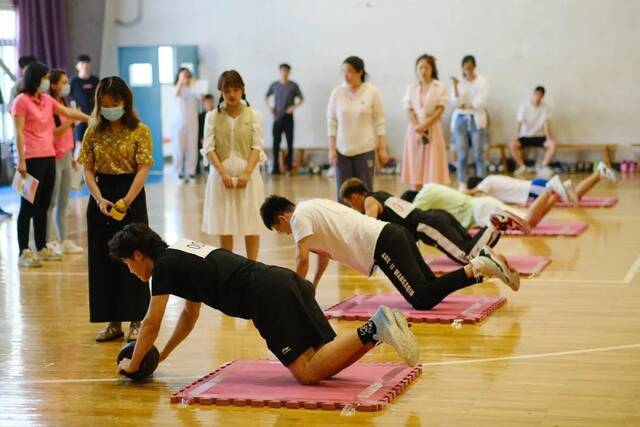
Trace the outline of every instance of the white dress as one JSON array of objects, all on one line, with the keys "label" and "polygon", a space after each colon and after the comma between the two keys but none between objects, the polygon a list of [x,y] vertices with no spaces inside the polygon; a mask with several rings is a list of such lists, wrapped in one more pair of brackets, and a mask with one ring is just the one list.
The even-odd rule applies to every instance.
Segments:
[{"label": "white dress", "polygon": [[[215,167],[211,167],[205,189],[205,195],[203,213],[202,232],[213,235],[232,235],[241,236],[262,234],[267,229],[262,222],[259,211],[264,199],[264,187],[258,166],[266,160],[266,156],[262,150],[263,142],[263,115],[257,111],[253,110],[252,149],[260,150],[260,158],[249,179],[246,188],[242,189],[233,188],[229,190],[225,187],[221,176]],[[228,158],[221,162],[225,169],[232,177],[239,177],[246,167],[247,161],[238,155],[234,131],[237,118],[227,116],[231,130],[231,150]],[[215,149],[216,136],[214,131],[212,135],[205,135],[205,145],[200,152],[207,163],[207,153]],[[211,118],[207,115],[207,121]]]},{"label": "white dress", "polygon": [[173,165],[176,173],[180,174],[183,173],[188,176],[194,175],[197,163],[198,141],[198,98],[196,93],[189,87],[185,87],[181,89],[180,94],[175,96],[176,104],[176,112],[172,126],[173,160]]}]

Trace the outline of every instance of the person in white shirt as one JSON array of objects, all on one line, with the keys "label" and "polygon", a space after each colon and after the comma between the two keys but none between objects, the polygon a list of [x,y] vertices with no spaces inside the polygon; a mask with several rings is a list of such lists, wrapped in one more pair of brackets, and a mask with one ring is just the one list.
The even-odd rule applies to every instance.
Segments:
[{"label": "person in white shirt", "polygon": [[377,88],[373,84],[364,81],[367,76],[363,60],[356,56],[352,56],[345,59],[342,65],[342,70],[345,82],[333,89],[328,103],[327,112],[329,147],[329,162],[336,167],[336,176],[337,192],[344,181],[352,177],[358,177],[367,184],[368,188],[373,188],[375,153],[378,152],[378,159],[381,165],[387,164],[388,158],[386,144],[384,111],[381,97]]},{"label": "person in white shirt", "polygon": [[454,135],[457,152],[457,173],[460,191],[464,191],[466,187],[467,171],[467,162],[470,145],[471,146],[475,163],[475,175],[481,177],[485,175],[484,148],[486,141],[486,131],[488,120],[486,109],[489,90],[488,80],[484,77],[476,74],[476,60],[472,55],[466,55],[462,61],[462,81],[455,77],[451,77],[452,83],[450,98],[455,107],[451,122],[451,130]]},{"label": "person in white shirt", "polygon": [[[550,181],[540,178],[529,180],[514,178],[504,175],[490,175],[482,179],[470,177],[467,182],[468,189],[467,194],[476,196],[481,195],[491,196],[505,203],[523,205],[553,191],[554,184],[549,182],[561,181],[559,177],[553,177]],[[612,183],[616,183],[618,179],[617,173],[603,162],[600,162],[593,173],[582,181],[574,188],[571,180],[564,181],[563,185],[566,190],[569,202],[575,205],[598,183],[603,179]],[[562,187],[557,186],[556,190],[562,194]]]},{"label": "person in white shirt", "polygon": [[195,81],[191,72],[188,68],[183,67],[178,70],[175,80],[175,99],[177,109],[173,124],[173,166],[180,179],[185,182],[194,181],[197,163],[198,145],[198,96],[193,89],[193,85]]},{"label": "person in white shirt", "polygon": [[543,158],[542,165],[542,169],[538,172],[542,176],[549,176],[553,173],[548,166],[556,152],[557,144],[551,134],[549,122],[550,115],[547,106],[543,101],[545,94],[545,87],[539,86],[534,89],[533,95],[530,100],[520,105],[517,114],[517,126],[515,135],[509,144],[510,150],[516,164],[515,174],[520,175],[526,172],[522,151],[522,147],[545,147],[546,151]]},{"label": "person in white shirt", "polygon": [[519,289],[519,275],[509,266],[503,255],[495,254],[487,245],[462,268],[439,277],[435,276],[426,263],[416,244],[413,236],[409,230],[401,225],[384,222],[362,214],[337,202],[324,199],[314,199],[302,202],[296,206],[286,198],[274,195],[266,199],[261,208],[261,214],[264,224],[282,234],[292,234],[297,246],[296,271],[303,279],[308,275],[310,251],[318,254],[317,268],[312,284],[316,288],[331,258],[368,276],[372,274],[375,266],[379,267],[405,299],[417,310],[430,310],[451,293],[479,282],[481,276],[496,277],[515,291]]}]

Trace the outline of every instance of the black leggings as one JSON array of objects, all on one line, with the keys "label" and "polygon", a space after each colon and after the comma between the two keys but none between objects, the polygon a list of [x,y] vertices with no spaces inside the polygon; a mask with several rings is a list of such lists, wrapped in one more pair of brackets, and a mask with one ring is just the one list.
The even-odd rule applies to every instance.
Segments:
[{"label": "black leggings", "polygon": [[462,265],[467,264],[469,259],[474,258],[485,245],[492,247],[496,245],[500,237],[500,232],[492,226],[481,228],[477,234],[472,237],[468,232],[456,219],[453,215],[446,211],[439,209],[434,209],[420,212],[418,217],[417,236],[424,244],[436,247],[452,260]]},{"label": "black leggings", "polygon": [[293,114],[285,114],[284,116],[274,121],[273,126],[273,153],[274,159],[273,172],[279,172],[279,160],[280,146],[282,138],[282,134],[284,131],[286,137],[287,147],[286,165],[289,172],[292,168],[293,160],[293,148],[294,126]]},{"label": "black leggings", "polygon": [[29,247],[30,221],[33,218],[35,244],[38,251],[42,249],[46,246],[47,229],[47,213],[51,200],[55,179],[55,157],[46,157],[42,158],[34,158],[26,160],[26,164],[27,172],[40,181],[35,196],[33,204],[22,197],[17,223],[18,240],[20,253]]},{"label": "black leggings", "polygon": [[474,277],[468,279],[463,268],[437,278],[425,262],[410,232],[404,227],[394,224],[386,224],[377,241],[374,256],[375,263],[384,273],[403,296],[416,310],[427,310],[431,309],[443,300],[447,295],[478,282]]}]

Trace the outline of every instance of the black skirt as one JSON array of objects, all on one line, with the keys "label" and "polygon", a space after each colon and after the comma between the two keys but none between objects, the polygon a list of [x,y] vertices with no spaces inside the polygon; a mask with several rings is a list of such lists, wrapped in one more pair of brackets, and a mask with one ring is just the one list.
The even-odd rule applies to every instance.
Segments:
[{"label": "black skirt", "polygon": [[[138,321],[142,320],[146,313],[150,298],[149,286],[130,273],[127,266],[122,262],[111,259],[109,255],[108,244],[113,235],[131,223],[143,223],[148,224],[148,218],[144,188],[131,205],[126,215],[122,221],[118,221],[103,214],[94,199],[90,198],[87,209],[88,249],[90,322]],[[129,174],[123,175],[113,175],[99,174],[96,181],[104,198],[114,203],[126,195],[136,175]]]}]

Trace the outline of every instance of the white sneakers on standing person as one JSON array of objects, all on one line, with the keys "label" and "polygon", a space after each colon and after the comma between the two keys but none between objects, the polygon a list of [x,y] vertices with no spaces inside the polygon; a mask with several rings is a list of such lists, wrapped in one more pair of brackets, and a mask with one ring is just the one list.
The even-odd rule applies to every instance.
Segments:
[{"label": "white sneakers on standing person", "polygon": [[32,268],[41,267],[42,265],[37,257],[33,253],[30,249],[24,249],[19,257],[18,262],[19,267]]},{"label": "white sneakers on standing person", "polygon": [[56,241],[47,243],[47,247],[59,254],[79,254],[84,252],[83,248],[79,246],[71,240],[63,240],[62,242]]}]

